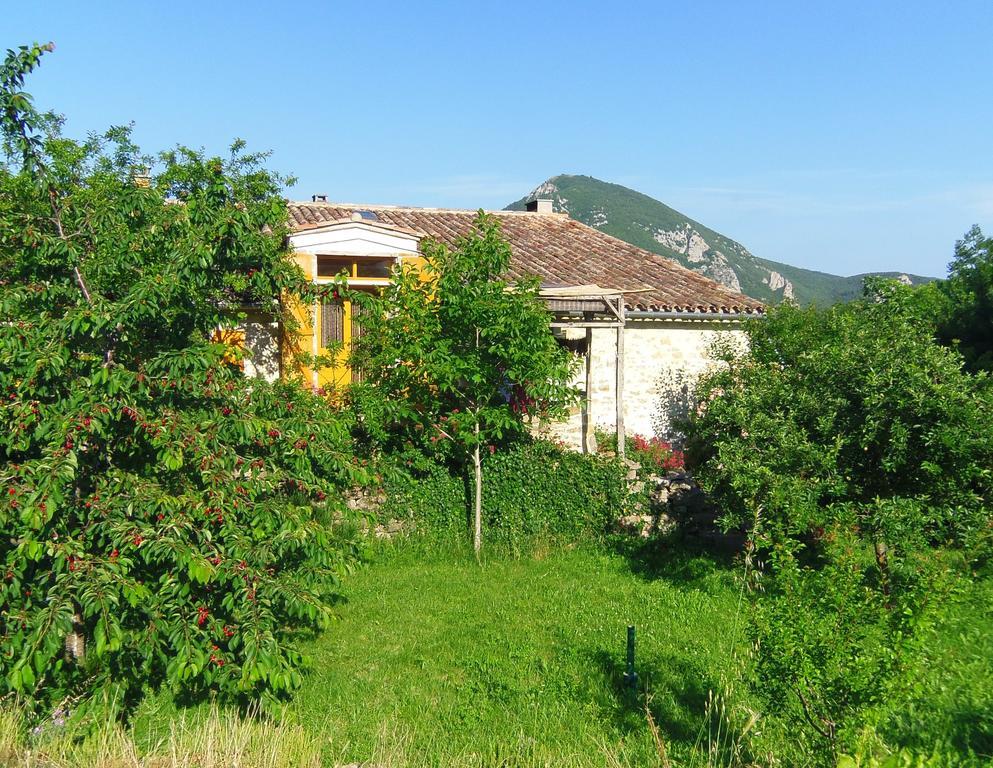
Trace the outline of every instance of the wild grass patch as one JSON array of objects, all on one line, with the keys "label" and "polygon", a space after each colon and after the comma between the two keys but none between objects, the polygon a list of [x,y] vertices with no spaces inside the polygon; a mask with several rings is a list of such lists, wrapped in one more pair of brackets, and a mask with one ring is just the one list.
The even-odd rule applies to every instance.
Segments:
[{"label": "wild grass patch", "polygon": [[210,707],[202,711],[182,714],[168,722],[166,735],[151,744],[142,744],[131,729],[111,719],[103,726],[83,732],[68,726],[42,726],[26,731],[24,712],[13,704],[0,708],[0,763],[11,768],[234,768],[319,768],[322,764],[323,740],[312,731],[282,721]]}]

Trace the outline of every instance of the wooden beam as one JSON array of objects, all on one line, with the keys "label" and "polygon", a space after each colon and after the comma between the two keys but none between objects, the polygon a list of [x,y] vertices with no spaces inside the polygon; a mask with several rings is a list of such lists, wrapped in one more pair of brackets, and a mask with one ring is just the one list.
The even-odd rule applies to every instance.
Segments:
[{"label": "wooden beam", "polygon": [[616,373],[616,421],[617,455],[623,460],[625,456],[624,394],[624,324],[625,310],[622,296],[618,297],[616,314],[620,323],[617,327],[616,338],[616,359],[615,363]]},{"label": "wooden beam", "polygon": [[554,321],[550,323],[550,327],[555,328],[615,328],[619,326],[617,321],[606,321]]},{"label": "wooden beam", "polygon": [[590,437],[592,430],[592,416],[591,412],[593,380],[592,376],[593,344],[593,329],[587,326],[586,331],[585,387],[585,391],[581,423],[583,452],[589,454],[593,452]]},{"label": "wooden beam", "polygon": [[610,313],[614,315],[618,322],[623,323],[623,314],[624,306],[622,297],[617,297],[616,303],[605,299],[605,304]]}]

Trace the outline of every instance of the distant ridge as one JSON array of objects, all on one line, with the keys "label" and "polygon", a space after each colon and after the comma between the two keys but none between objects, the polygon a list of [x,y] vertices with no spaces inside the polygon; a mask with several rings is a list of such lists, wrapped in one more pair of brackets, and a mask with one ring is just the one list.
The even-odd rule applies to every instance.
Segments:
[{"label": "distant ridge", "polygon": [[734,290],[768,303],[776,303],[791,298],[802,304],[814,303],[825,305],[853,299],[861,295],[863,281],[866,276],[877,275],[899,279],[909,284],[929,283],[933,278],[895,272],[869,273],[845,277],[801,268],[757,257],[741,244],[711,229],[653,198],[623,186],[580,175],[557,175],[542,183],[529,194],[507,206],[505,210],[524,210],[527,201],[540,197],[552,199],[555,210],[632,244],[670,258],[721,283]]}]

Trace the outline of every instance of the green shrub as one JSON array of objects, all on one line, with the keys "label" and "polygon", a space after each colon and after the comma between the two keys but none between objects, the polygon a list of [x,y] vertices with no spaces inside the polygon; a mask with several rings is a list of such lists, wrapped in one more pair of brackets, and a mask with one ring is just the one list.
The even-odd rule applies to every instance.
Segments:
[{"label": "green shrub", "polygon": [[[486,460],[490,489],[484,500],[484,518],[495,539],[510,544],[541,536],[550,536],[571,539],[604,533],[623,507],[626,491],[623,470],[617,461],[566,451],[546,441],[532,441],[493,454]],[[385,517],[410,518],[421,532],[432,535],[463,537],[468,526],[471,492],[466,480],[440,464],[433,464],[428,471],[414,474],[409,472],[395,473],[387,483],[387,501],[382,511]]]},{"label": "green shrub", "polygon": [[696,394],[701,404],[687,423],[689,465],[723,513],[724,525],[745,527],[750,535],[748,558],[755,567],[751,626],[758,654],[752,680],[758,695],[796,727],[798,744],[808,744],[807,760],[828,761],[833,751],[851,746],[864,729],[877,726],[887,705],[912,690],[923,638],[938,619],[957,575],[941,548],[971,545],[989,536],[993,407],[986,376],[965,373],[960,355],[936,343],[930,318],[921,317],[914,297],[898,285],[876,283],[866,300],[821,311],[784,306],[748,327],[749,351],[726,357],[725,366],[702,378]]},{"label": "green shrub", "polygon": [[[774,528],[791,537],[813,534],[841,514],[853,513],[864,534],[898,547],[907,541],[964,541],[983,532],[989,520],[987,507],[993,485],[993,403],[986,375],[971,376],[963,371],[962,357],[934,341],[930,320],[916,316],[916,305],[900,286],[883,285],[872,299],[819,311],[782,306],[747,328],[751,348],[745,355],[727,358],[727,365],[701,380],[696,394],[703,406],[691,420],[687,457],[692,470],[722,508],[729,525],[751,524],[757,508],[762,510],[760,533],[771,533]],[[910,517],[884,510],[875,500],[907,499],[900,507]]]}]

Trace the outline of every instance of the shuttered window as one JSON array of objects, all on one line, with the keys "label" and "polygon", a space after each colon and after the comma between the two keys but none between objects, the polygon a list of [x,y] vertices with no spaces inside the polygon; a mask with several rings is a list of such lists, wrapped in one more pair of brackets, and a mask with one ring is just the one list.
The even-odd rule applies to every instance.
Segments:
[{"label": "shuttered window", "polygon": [[344,340],[344,329],[345,315],[344,306],[341,301],[333,301],[321,305],[321,345],[326,348],[335,344],[341,344]]}]

